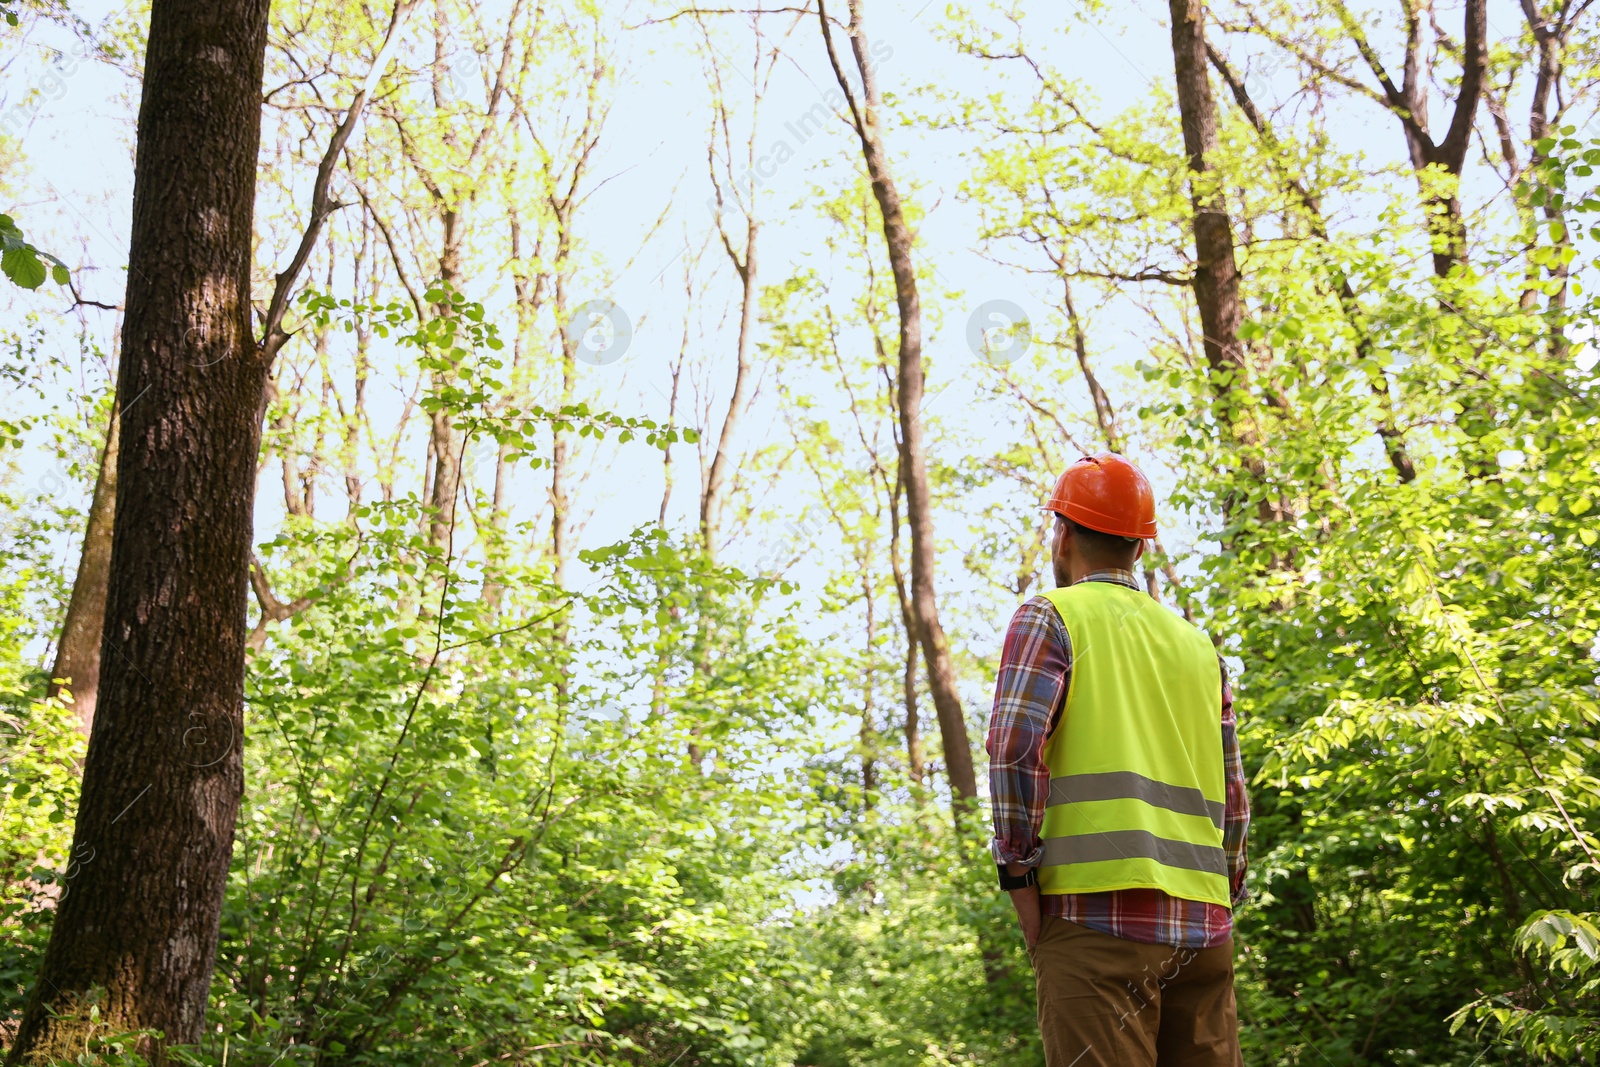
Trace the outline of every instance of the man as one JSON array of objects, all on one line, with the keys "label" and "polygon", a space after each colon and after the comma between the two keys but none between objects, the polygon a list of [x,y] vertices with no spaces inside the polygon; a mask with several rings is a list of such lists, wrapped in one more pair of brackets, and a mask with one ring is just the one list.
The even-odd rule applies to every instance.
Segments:
[{"label": "man", "polygon": [[1005,639],[987,745],[995,832],[993,848],[1002,887],[1010,893],[1036,975],[1038,1015],[1048,1067],[1240,1065],[1232,964],[1232,908],[1244,900],[1248,801],[1227,674],[1206,635],[1141,592],[1133,568],[1156,531],[1153,490],[1141,471],[1119,455],[1104,453],[1078,460],[1058,481],[1045,509],[1056,514],[1051,557],[1057,589],[1029,600],[1016,611]]}]

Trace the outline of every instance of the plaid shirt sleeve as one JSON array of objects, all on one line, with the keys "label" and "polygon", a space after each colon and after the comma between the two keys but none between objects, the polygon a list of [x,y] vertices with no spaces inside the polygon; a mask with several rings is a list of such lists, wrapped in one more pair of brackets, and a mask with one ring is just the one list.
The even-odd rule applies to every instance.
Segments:
[{"label": "plaid shirt sleeve", "polygon": [[1042,747],[1050,729],[1052,716],[1062,704],[1070,678],[1071,650],[1067,629],[1054,608],[1041,596],[1026,601],[1013,616],[1004,640],[986,746],[989,757],[989,785],[994,828],[993,854],[997,864],[1018,863],[1036,867],[1043,856],[1039,835],[1049,790],[1049,772],[1042,757]]},{"label": "plaid shirt sleeve", "polygon": [[1247,837],[1250,815],[1247,783],[1237,736],[1237,727],[1231,687],[1226,664],[1221,663],[1222,702],[1222,736],[1225,777],[1225,811],[1223,844],[1229,873],[1232,906],[1237,909],[1248,897],[1246,878],[1248,866]]}]

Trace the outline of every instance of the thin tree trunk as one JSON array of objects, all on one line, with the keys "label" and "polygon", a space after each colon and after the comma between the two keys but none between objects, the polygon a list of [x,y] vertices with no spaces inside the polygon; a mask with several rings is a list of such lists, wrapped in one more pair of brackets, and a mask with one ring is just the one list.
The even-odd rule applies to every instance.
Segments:
[{"label": "thin tree trunk", "polygon": [[[293,423],[293,417],[286,411],[273,419],[272,428],[279,436],[278,452],[285,513],[292,516],[303,517],[307,514],[297,467],[291,455]],[[269,378],[266,389],[266,403],[270,405],[279,399],[284,393],[279,389],[277,377]]]},{"label": "thin tree trunk", "polygon": [[97,712],[88,748],[71,854],[45,957],[7,1061],[12,1065],[75,1060],[87,1040],[89,1003],[96,997],[101,1031],[158,1030],[164,1037],[137,1042],[155,1064],[166,1063],[166,1045],[199,1040],[211,978],[242,783],[242,697],[248,568],[267,361],[253,339],[250,288],[252,226],[269,0],[155,0],[151,12],[138,130],[125,320],[117,392],[122,399],[119,465]]},{"label": "thin tree trunk", "polygon": [[[1521,0],[1524,14],[1539,49],[1539,62],[1529,112],[1529,137],[1533,147],[1529,166],[1537,166],[1545,160],[1545,154],[1539,150],[1538,144],[1550,134],[1549,105],[1553,94],[1558,102],[1557,117],[1561,115],[1563,98],[1560,89],[1570,25],[1568,19],[1571,8],[1570,0],[1563,0],[1553,20],[1541,14],[1535,0]],[[1553,358],[1561,359],[1568,347],[1563,319],[1569,293],[1570,263],[1563,257],[1558,257],[1547,270],[1558,283],[1556,291],[1550,295],[1547,307],[1551,313],[1549,349]],[[1565,249],[1572,243],[1565,219],[1563,202],[1558,197],[1546,197],[1543,207],[1546,222],[1560,231],[1559,245]]]},{"label": "thin tree trunk", "polygon": [[[358,457],[360,436],[367,423],[366,393],[370,371],[369,347],[372,329],[362,316],[356,316],[354,327],[355,346],[354,359],[354,393],[351,410],[343,413],[343,433],[342,456],[348,520],[353,523],[362,499],[362,482],[360,477]],[[363,214],[361,238],[353,256],[353,292],[362,292],[362,267],[370,254],[372,282],[377,278],[376,250],[368,251],[371,241],[370,219]]]},{"label": "thin tree trunk", "polygon": [[[680,352],[671,369],[671,387],[667,420],[669,426],[676,419],[678,398],[683,365],[689,342],[689,315],[686,310],[683,333],[680,343]],[[662,449],[663,479],[663,490],[658,516],[658,524],[664,530],[674,486],[672,451],[670,447]],[[692,297],[692,289],[686,286],[687,293]]]},{"label": "thin tree trunk", "polygon": [[435,471],[435,437],[432,432],[430,423],[430,431],[426,439],[423,472],[424,477],[422,499],[431,501],[433,495],[432,487]]},{"label": "thin tree trunk", "polygon": [[[551,549],[554,562],[554,581],[564,589],[573,549],[572,542],[569,487],[570,477],[570,432],[556,427],[553,431],[551,467],[550,496],[552,506]],[[568,303],[569,237],[566,231],[566,220],[557,222],[564,228],[559,240],[554,291],[554,310],[556,315],[561,365],[561,387],[558,407],[564,408],[573,403],[576,387],[576,347],[568,328],[569,307]]]},{"label": "thin tree trunk", "polygon": [[881,213],[885,241],[895,284],[900,324],[897,384],[900,424],[900,465],[905,485],[911,544],[912,613],[917,642],[922,648],[941,733],[947,773],[960,823],[964,813],[975,810],[976,780],[965,715],[956,686],[951,651],[938,614],[935,585],[935,542],[921,406],[924,389],[921,309],[913,259],[914,235],[906,219],[882,138],[878,112],[882,105],[869,44],[860,21],[865,0],[850,0],[849,40],[864,91],[859,101],[834,51],[826,5],[819,0],[819,15],[827,48],[837,79],[850,104],[872,188]]},{"label": "thin tree trunk", "polygon": [[[509,380],[510,392],[500,399],[500,411],[523,396],[529,356],[537,340],[538,312],[544,297],[545,275],[537,270],[543,242],[542,233],[536,236],[529,259],[524,259],[522,220],[514,205],[508,208],[508,216],[514,299],[515,331]],[[504,538],[509,510],[509,496],[514,472],[511,445],[501,442],[496,447],[490,517],[490,526],[497,541]],[[505,589],[500,579],[500,559],[486,560],[483,600],[491,610],[497,610]],[[526,265],[530,262],[535,265],[532,270]]]},{"label": "thin tree trunk", "polygon": [[1108,395],[1092,369],[1087,352],[1087,337],[1073,300],[1070,279],[1064,270],[1062,276],[1064,305],[1072,333],[1075,356],[1091,394],[1098,426],[1109,450],[1120,453],[1122,449],[1122,443],[1115,416],[1115,410]]},{"label": "thin tree trunk", "polygon": [[102,634],[111,560],[111,547],[117,485],[118,443],[120,424],[117,406],[114,402],[88,515],[81,553],[46,694],[54,698],[66,691],[86,737],[91,731],[98,694]]},{"label": "thin tree trunk", "polygon": [[896,589],[906,641],[902,686],[905,714],[904,721],[908,774],[915,789],[925,784],[926,770],[926,756],[921,730],[918,690],[918,665],[920,650],[915,634],[915,621],[912,611],[910,593],[901,552],[901,535],[900,502],[902,486],[898,479],[889,483],[890,525],[889,555],[892,579]]},{"label": "thin tree trunk", "polygon": [[[520,214],[513,208],[509,212],[510,249],[513,262],[519,265],[512,270],[516,328],[513,344],[513,357],[510,378],[513,392],[520,391],[537,325],[537,313],[543,297],[543,275],[535,275],[523,267],[522,226]],[[502,444],[497,450],[494,480],[492,521],[496,530],[503,532],[507,505],[506,495],[511,475],[510,447]],[[543,240],[536,240],[532,252],[532,261],[537,264]]]},{"label": "thin tree trunk", "polygon": [[[429,541],[433,546],[446,547],[451,539],[460,484],[462,451],[460,435],[455,426],[453,413],[442,406],[432,414],[431,426],[432,454],[434,469],[431,487]],[[443,236],[439,265],[440,280],[452,291],[459,286],[461,278],[461,251],[466,223],[460,210],[446,209],[440,212]],[[436,387],[442,388],[453,382],[454,376],[451,372],[437,372]],[[436,308],[437,314],[450,314],[448,304]]]},{"label": "thin tree trunk", "polygon": [[902,684],[905,711],[904,730],[907,751],[908,775],[914,788],[925,785],[926,771],[926,760],[919,715],[918,694],[918,674],[919,648],[912,633],[908,630]]},{"label": "thin tree trunk", "polygon": [[877,624],[874,593],[870,573],[870,562],[864,559],[862,563],[861,579],[866,613],[866,639],[861,721],[859,736],[863,806],[866,811],[872,810],[877,787],[875,758],[876,742],[876,730],[873,722],[876,642]]},{"label": "thin tree trunk", "polygon": [[733,463],[732,455],[738,425],[749,404],[751,378],[750,355],[759,303],[757,272],[757,241],[759,226],[753,215],[748,218],[744,253],[742,259],[723,236],[727,253],[742,282],[741,313],[736,346],[736,364],[734,385],[717,444],[707,475],[701,510],[701,526],[703,549],[709,559],[715,560],[722,510],[728,487],[728,475]]},{"label": "thin tree trunk", "polygon": [[[568,490],[570,478],[570,432],[553,426],[550,492],[552,510],[550,547],[553,561],[553,581],[558,588],[567,589],[570,560],[574,550],[571,526],[571,505]],[[553,288],[553,300],[561,365],[561,387],[559,407],[565,408],[573,403],[576,387],[576,343],[570,336],[568,294],[571,215],[566,212],[557,212],[556,223],[559,228]],[[554,619],[554,638],[560,650],[561,662],[557,680],[557,695],[563,708],[569,698],[571,666],[569,620],[565,613]],[[566,202],[570,206],[573,201],[570,195]]]}]

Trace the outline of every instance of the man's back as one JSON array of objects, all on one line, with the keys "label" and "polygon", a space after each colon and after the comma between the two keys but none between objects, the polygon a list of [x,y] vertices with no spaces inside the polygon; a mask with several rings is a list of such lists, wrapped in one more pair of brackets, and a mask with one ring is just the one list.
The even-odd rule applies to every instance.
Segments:
[{"label": "man's back", "polygon": [[990,789],[1000,886],[1011,894],[1036,976],[1039,1016],[1048,1067],[1118,1065],[1231,1067],[1239,1062],[1232,980],[1232,906],[1243,899],[1248,801],[1226,673],[1207,637],[1142,592],[1132,570],[1155,529],[1153,492],[1141,473],[1120,456],[1106,453],[1082,459],[1061,476],[1045,508],[1058,516],[1050,554],[1058,588],[1022,604],[1006,633],[989,733]]}]

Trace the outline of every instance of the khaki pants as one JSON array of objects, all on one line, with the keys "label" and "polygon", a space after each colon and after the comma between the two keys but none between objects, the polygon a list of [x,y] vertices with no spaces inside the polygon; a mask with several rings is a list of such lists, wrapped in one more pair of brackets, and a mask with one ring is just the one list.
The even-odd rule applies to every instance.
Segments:
[{"label": "khaki pants", "polygon": [[1039,1023],[1048,1067],[1242,1067],[1233,985],[1232,943],[1201,949],[1149,944],[1117,938],[1056,917],[1045,916],[1037,945],[1028,951],[1036,976]]}]

